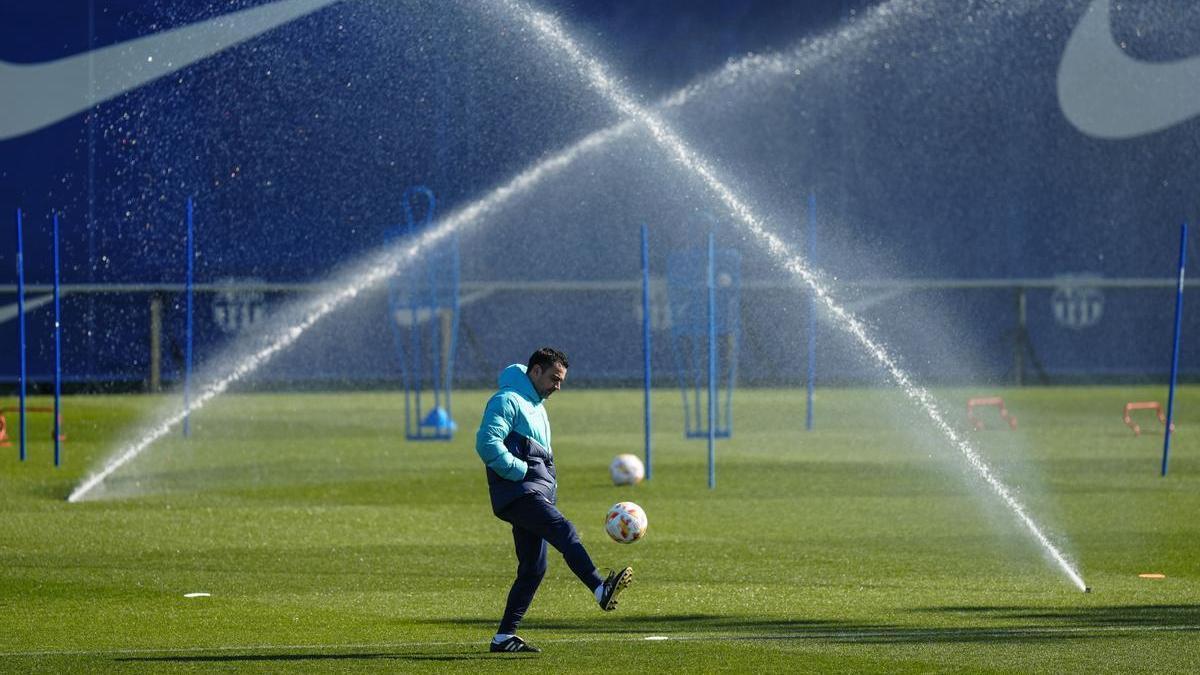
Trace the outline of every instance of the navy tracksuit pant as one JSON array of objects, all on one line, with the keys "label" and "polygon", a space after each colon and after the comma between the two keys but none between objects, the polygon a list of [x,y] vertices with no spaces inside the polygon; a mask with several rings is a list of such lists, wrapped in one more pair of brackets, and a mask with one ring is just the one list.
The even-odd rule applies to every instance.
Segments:
[{"label": "navy tracksuit pant", "polygon": [[603,580],[582,544],[573,524],[562,515],[555,506],[540,495],[529,494],[515,500],[496,515],[511,524],[518,564],[517,575],[509,593],[504,615],[499,626],[498,634],[515,634],[518,626],[530,605],[547,569],[547,542],[559,551],[574,574],[591,590],[602,584]]}]

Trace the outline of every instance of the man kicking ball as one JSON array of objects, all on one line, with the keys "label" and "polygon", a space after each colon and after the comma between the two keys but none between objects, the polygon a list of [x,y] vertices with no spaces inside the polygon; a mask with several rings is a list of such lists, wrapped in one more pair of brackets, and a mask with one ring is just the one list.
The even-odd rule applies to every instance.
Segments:
[{"label": "man kicking ball", "polygon": [[505,612],[490,646],[492,652],[540,652],[516,635],[518,626],[530,605],[547,569],[547,542],[559,551],[572,571],[592,593],[603,610],[610,611],[616,608],[618,595],[632,581],[632,567],[625,567],[602,578],[580,540],[575,527],[556,509],[556,479],[549,422],[543,402],[563,386],[569,366],[566,355],[552,348],[541,348],[531,356],[527,365],[512,364],[501,372],[498,390],[488,401],[476,439],[476,451],[485,464],[493,512],[498,518],[511,524],[517,559],[517,574],[508,595]]}]

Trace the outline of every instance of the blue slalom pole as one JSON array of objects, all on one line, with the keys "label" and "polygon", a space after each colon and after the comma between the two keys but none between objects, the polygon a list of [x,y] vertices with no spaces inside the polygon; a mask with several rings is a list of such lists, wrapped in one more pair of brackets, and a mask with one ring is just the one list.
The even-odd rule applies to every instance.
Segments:
[{"label": "blue slalom pole", "polygon": [[[441,407],[441,394],[442,380],[441,357],[442,335],[437,303],[438,287],[436,276],[436,271],[433,264],[426,264],[426,271],[430,286],[429,298],[430,346],[432,357],[432,364],[431,381],[433,385],[433,412]],[[435,425],[433,432],[435,436],[441,432]],[[419,424],[425,420],[419,420]]]},{"label": "blue slalom pole", "polygon": [[1168,461],[1173,420],[1173,409],[1177,379],[1181,334],[1182,312],[1186,259],[1186,251],[1188,226],[1186,220],[1181,226],[1177,292],[1175,312],[1175,319],[1169,392],[1161,472],[1161,476],[1166,476],[1168,468]]},{"label": "blue slalom pole", "polygon": [[19,207],[16,212],[17,236],[18,308],[19,344],[19,431],[20,435],[19,450],[20,461],[26,461],[26,392],[27,358],[26,323],[24,303],[23,230],[23,213]]},{"label": "blue slalom pole", "polygon": [[642,294],[643,321],[644,389],[644,435],[645,477],[648,481],[652,476],[651,415],[651,330],[649,256],[648,229],[646,225],[642,223],[641,230]]},{"label": "blue slalom pole", "polygon": [[[809,311],[807,337],[807,382],[806,405],[806,430],[813,430],[814,403],[816,343],[816,302],[815,293],[809,292]],[[808,261],[809,265],[813,265],[815,260],[816,224],[816,202],[815,193],[809,193]]]},{"label": "blue slalom pole", "polygon": [[451,318],[448,337],[446,341],[449,345],[445,359],[443,380],[445,389],[444,395],[447,427],[446,436],[451,436],[455,430],[453,419],[452,394],[454,366],[454,355],[456,350],[458,321],[460,306],[460,287],[461,275],[459,237],[455,234],[450,237],[452,278],[450,282],[450,306]]},{"label": "blue slalom pole", "polygon": [[26,323],[24,302],[25,290],[25,283],[23,261],[23,214],[19,207],[16,212],[17,238],[18,310],[19,344],[19,431],[20,435],[19,450],[19,456],[22,463],[26,458],[26,406],[27,360]]},{"label": "blue slalom pole", "polygon": [[708,302],[708,380],[708,485],[710,489],[715,488],[715,438],[716,406],[716,377],[717,373],[716,362],[717,353],[716,346],[716,321],[715,282],[715,234],[710,231],[708,245],[708,259],[707,280]]},{"label": "blue slalom pole", "polygon": [[186,288],[185,292],[186,304],[185,351],[184,378],[184,414],[182,428],[183,437],[188,437],[190,433],[190,382],[193,363],[193,354],[194,326],[193,322],[194,272],[194,207],[193,198],[189,196],[186,203]]},{"label": "blue slalom pole", "polygon": [[54,269],[53,290],[54,314],[55,367],[54,382],[54,424],[53,428],[54,450],[54,467],[60,466],[61,452],[61,410],[62,350],[61,331],[60,276],[61,272],[60,261],[60,230],[58,213],[53,214],[53,265]]}]

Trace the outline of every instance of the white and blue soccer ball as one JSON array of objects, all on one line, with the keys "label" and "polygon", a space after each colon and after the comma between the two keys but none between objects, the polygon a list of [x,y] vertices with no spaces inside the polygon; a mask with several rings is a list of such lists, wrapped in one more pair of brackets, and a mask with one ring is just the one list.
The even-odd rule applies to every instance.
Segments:
[{"label": "white and blue soccer ball", "polygon": [[605,530],[612,539],[619,543],[628,544],[640,540],[646,533],[648,526],[648,521],[645,511],[638,505],[632,502],[619,502],[611,507],[607,514],[605,522]]},{"label": "white and blue soccer ball", "polygon": [[614,485],[633,485],[641,482],[645,476],[645,469],[643,463],[637,456],[630,454],[619,454],[610,465],[610,474]]}]

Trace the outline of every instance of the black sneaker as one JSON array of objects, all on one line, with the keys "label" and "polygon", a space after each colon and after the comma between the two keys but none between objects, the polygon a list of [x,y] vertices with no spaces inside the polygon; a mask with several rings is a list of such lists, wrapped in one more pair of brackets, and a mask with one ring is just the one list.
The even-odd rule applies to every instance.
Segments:
[{"label": "black sneaker", "polygon": [[539,648],[527,643],[521,638],[515,635],[499,643],[493,641],[490,644],[490,652],[529,652],[538,653],[542,651]]},{"label": "black sneaker", "polygon": [[627,566],[622,569],[611,571],[605,579],[603,583],[603,587],[602,596],[599,602],[601,608],[606,611],[613,611],[617,606],[617,595],[628,586],[632,580],[633,572],[632,568]]}]

